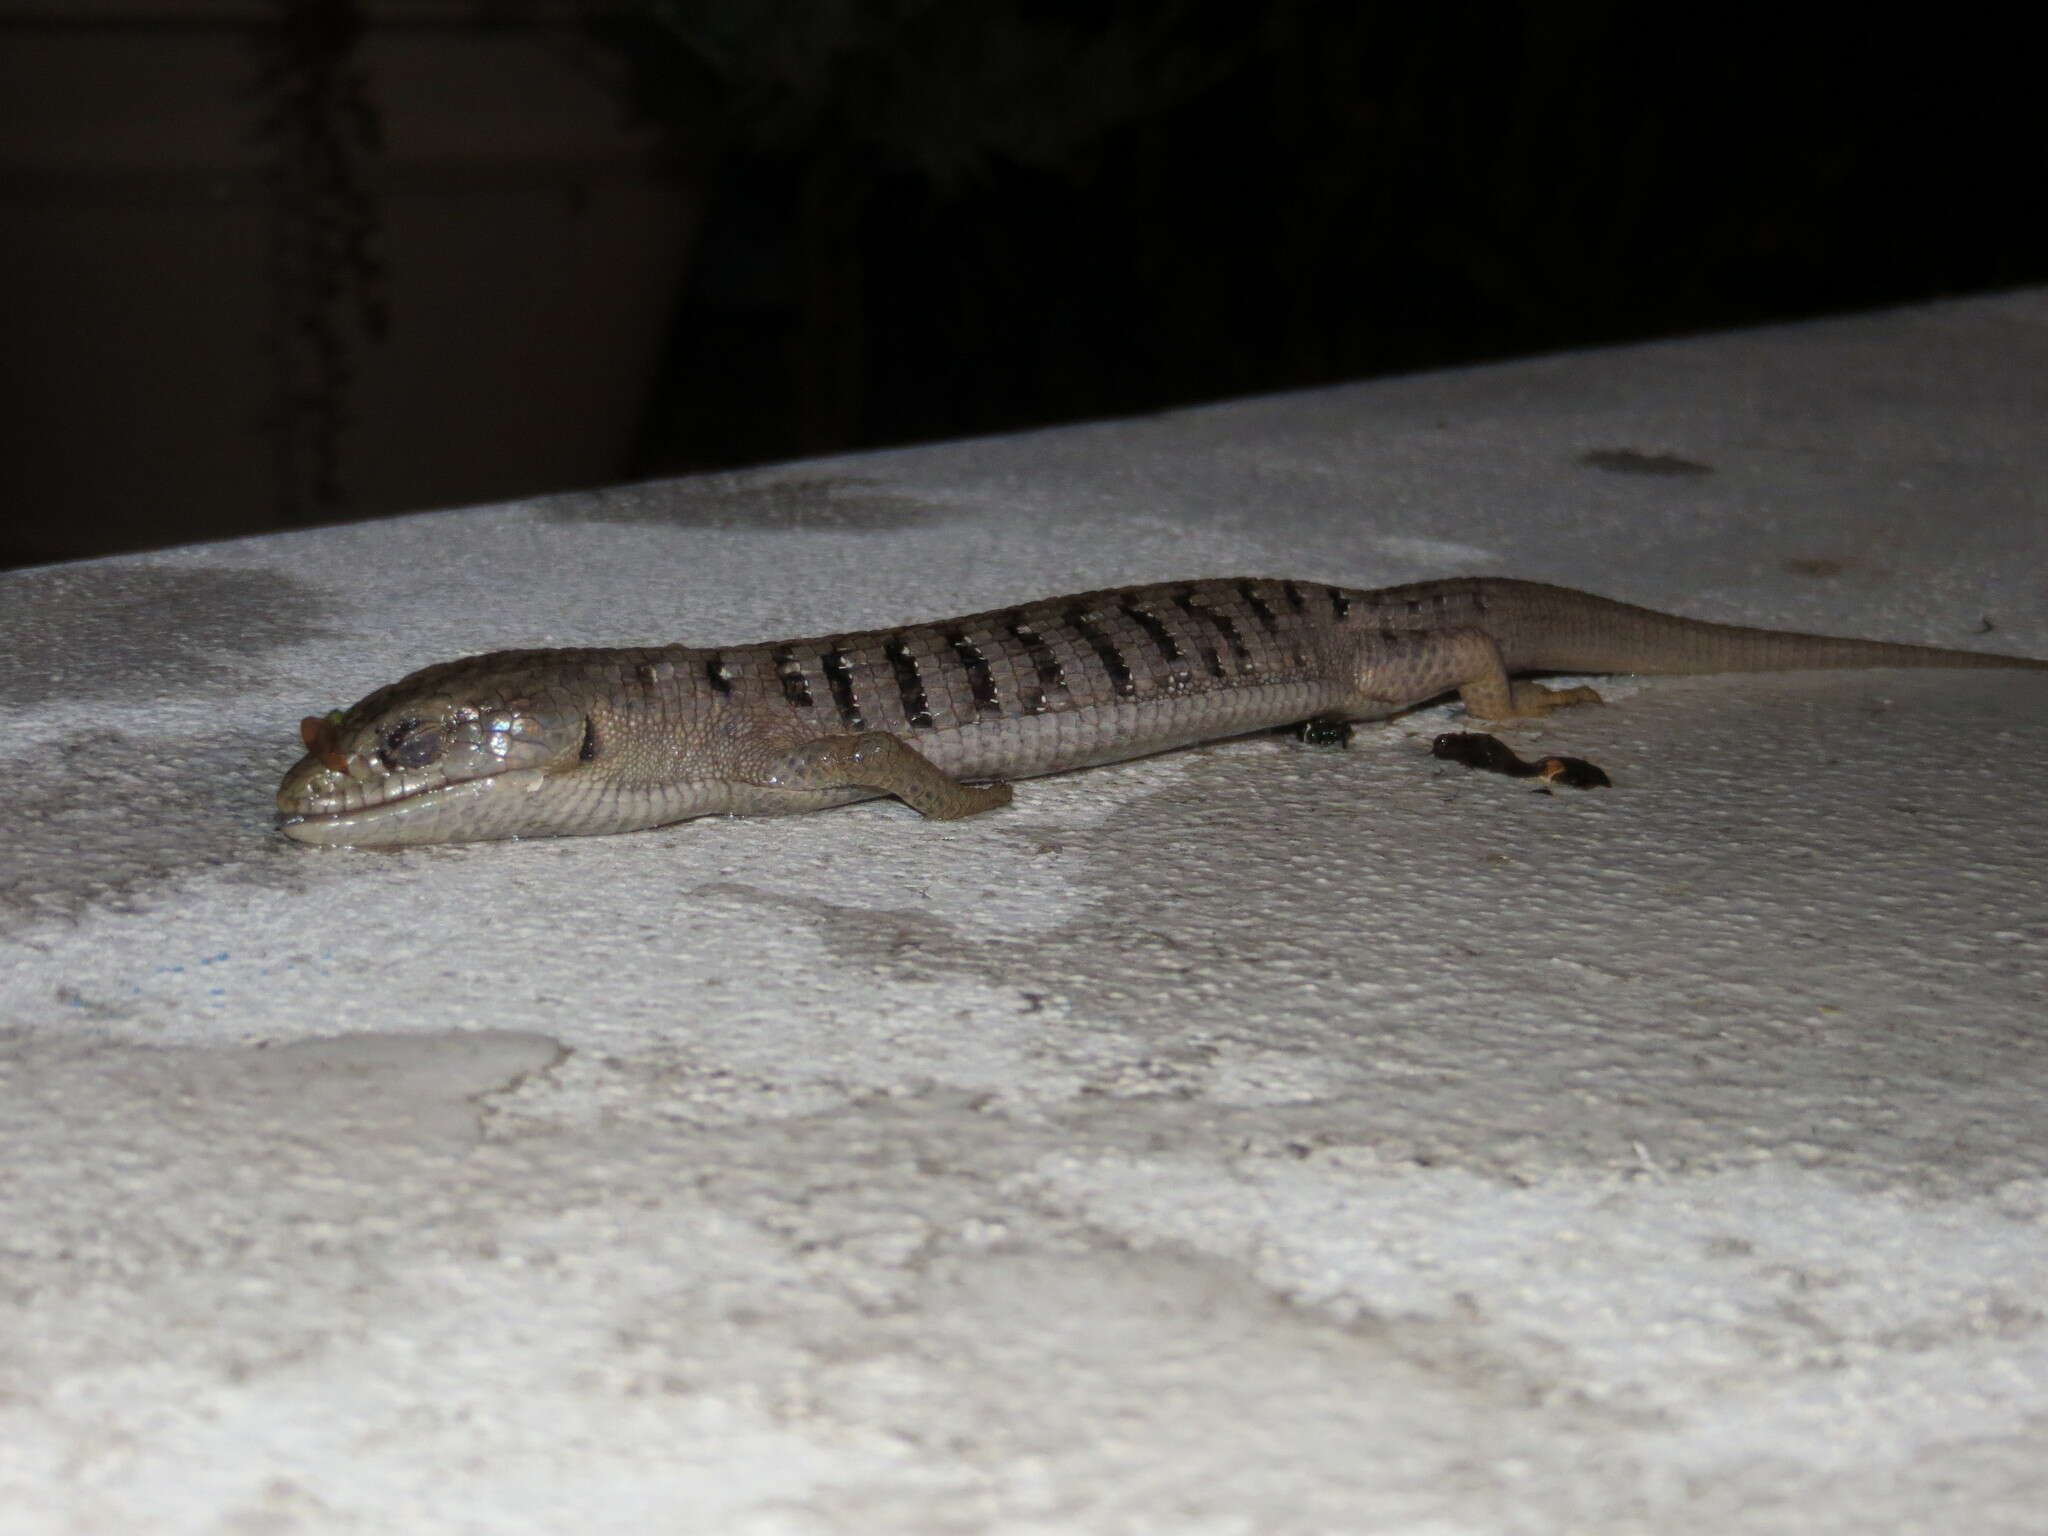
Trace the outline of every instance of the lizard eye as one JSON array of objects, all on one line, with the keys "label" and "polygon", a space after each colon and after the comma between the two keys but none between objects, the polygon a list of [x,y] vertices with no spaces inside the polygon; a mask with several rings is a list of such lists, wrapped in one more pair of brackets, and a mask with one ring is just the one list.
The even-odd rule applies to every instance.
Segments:
[{"label": "lizard eye", "polygon": [[405,721],[388,731],[382,741],[380,754],[387,766],[398,771],[422,768],[438,760],[444,753],[444,739],[439,729],[419,721]]}]

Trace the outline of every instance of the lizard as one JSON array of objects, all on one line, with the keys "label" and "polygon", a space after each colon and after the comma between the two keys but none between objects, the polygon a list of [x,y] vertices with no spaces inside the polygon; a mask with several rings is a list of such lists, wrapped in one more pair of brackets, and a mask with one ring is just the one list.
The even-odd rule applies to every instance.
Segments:
[{"label": "lizard", "polygon": [[1553,688],[1514,674],[1680,674],[1878,667],[2048,668],[2048,660],[1728,625],[1681,617],[1555,585],[1474,576],[1369,590],[1274,578],[1192,580],[1085,592],[932,623],[722,648],[508,650],[426,667],[342,710],[302,721],[304,753],[276,795],[281,832],[300,843],[377,847],[641,830],[710,814],[777,815],[893,795],[930,819],[957,819],[1010,804],[1014,779],[1098,765],[1276,727],[1300,724],[1313,739],[1348,739],[1349,723],[1386,717],[1454,692],[1479,720],[1524,720],[1600,699],[1591,687]]}]

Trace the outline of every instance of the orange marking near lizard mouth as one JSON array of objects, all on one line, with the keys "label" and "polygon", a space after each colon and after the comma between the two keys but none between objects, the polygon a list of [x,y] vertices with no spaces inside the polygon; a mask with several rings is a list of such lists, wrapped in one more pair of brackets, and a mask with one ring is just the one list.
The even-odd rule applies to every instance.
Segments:
[{"label": "orange marking near lizard mouth", "polygon": [[346,773],[348,760],[338,747],[334,722],[328,717],[303,717],[300,726],[301,739],[308,752],[320,760],[325,767],[337,773]]}]

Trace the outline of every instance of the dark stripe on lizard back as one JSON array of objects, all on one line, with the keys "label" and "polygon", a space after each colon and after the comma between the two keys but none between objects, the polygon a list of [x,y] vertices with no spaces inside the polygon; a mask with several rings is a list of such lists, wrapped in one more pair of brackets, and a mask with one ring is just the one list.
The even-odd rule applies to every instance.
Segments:
[{"label": "dark stripe on lizard back", "polygon": [[843,724],[850,733],[865,730],[865,722],[856,698],[851,654],[843,642],[835,642],[822,658],[822,665]]},{"label": "dark stripe on lizard back", "polygon": [[775,648],[772,655],[772,664],[780,678],[785,700],[793,706],[807,708],[813,705],[813,697],[801,664],[796,658],[792,646],[785,645]]},{"label": "dark stripe on lizard back", "polygon": [[941,636],[967,674],[977,718],[983,720],[999,718],[1003,710],[988,661],[980,646],[959,629],[948,629]]},{"label": "dark stripe on lizard back", "polygon": [[903,636],[900,632],[886,643],[885,652],[895,676],[906,721],[911,729],[931,729],[934,724],[917,661],[908,648]]},{"label": "dark stripe on lizard back", "polygon": [[[1213,629],[1217,628],[1214,614],[1196,603],[1193,588],[1184,587],[1172,593],[1172,601],[1198,630],[1206,624]],[[1217,646],[1206,643],[1199,643],[1202,658],[1211,678],[1221,680],[1229,675]]]},{"label": "dark stripe on lizard back", "polygon": [[1277,635],[1279,631],[1275,612],[1254,581],[1247,580],[1237,584],[1236,591],[1268,635]]},{"label": "dark stripe on lizard back", "polygon": [[1063,620],[1094,652],[1110,683],[1112,691],[1120,698],[1130,698],[1136,696],[1137,688],[1127,661],[1112,639],[1095,621],[1091,605],[1076,604],[1066,610]]},{"label": "dark stripe on lizard back", "polygon": [[1018,620],[1008,624],[1009,633],[1025,650],[1037,674],[1038,687],[1025,689],[1021,704],[1025,714],[1044,714],[1069,702],[1069,692],[1060,661],[1038,628],[1028,621]]},{"label": "dark stripe on lizard back", "polygon": [[1255,676],[1259,670],[1240,628],[1231,616],[1221,611],[1204,606],[1198,610],[1216,629],[1228,644],[1236,671],[1241,676]]},{"label": "dark stripe on lizard back", "polygon": [[1162,666],[1162,672],[1156,681],[1161,690],[1170,690],[1186,685],[1186,674],[1176,670],[1175,664],[1184,659],[1184,653],[1178,639],[1164,621],[1146,604],[1135,599],[1126,599],[1120,605],[1120,611],[1142,630],[1158,652]]}]

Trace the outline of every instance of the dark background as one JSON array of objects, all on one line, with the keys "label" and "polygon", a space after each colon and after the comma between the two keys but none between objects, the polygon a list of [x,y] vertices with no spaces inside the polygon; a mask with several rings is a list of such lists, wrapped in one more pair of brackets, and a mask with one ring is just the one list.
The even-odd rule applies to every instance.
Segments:
[{"label": "dark background", "polygon": [[[649,465],[684,468],[997,430],[1530,353],[1824,314],[2043,281],[2048,275],[2048,177],[2041,83],[2009,44],[1979,30],[1951,36],[1841,15],[1696,12],[1699,30],[1646,22],[1642,5],[1559,4],[1459,7],[1284,3],[1187,16],[1188,76],[1208,81],[1035,165],[988,153],[942,183],[876,155],[840,225],[805,213],[805,158],[743,154],[726,166],[646,442]],[[843,287],[814,310],[801,303],[805,263],[848,258]]]},{"label": "dark background", "polygon": [[[778,25],[678,43],[678,22],[719,30],[719,5],[656,1],[593,25],[632,67],[631,109],[688,134],[709,195],[652,392],[615,479],[716,468],[1144,411],[1247,393],[1994,290],[2048,280],[2041,90],[2026,51],[1967,11],[1916,13],[1913,27],[1835,8],[1672,11],[1594,2],[1423,8],[1301,0],[1249,4],[830,3],[725,7]],[[10,508],[0,562],[50,557],[33,508]],[[277,512],[280,526],[367,512],[336,488]],[[102,424],[67,423],[88,444]]]}]

